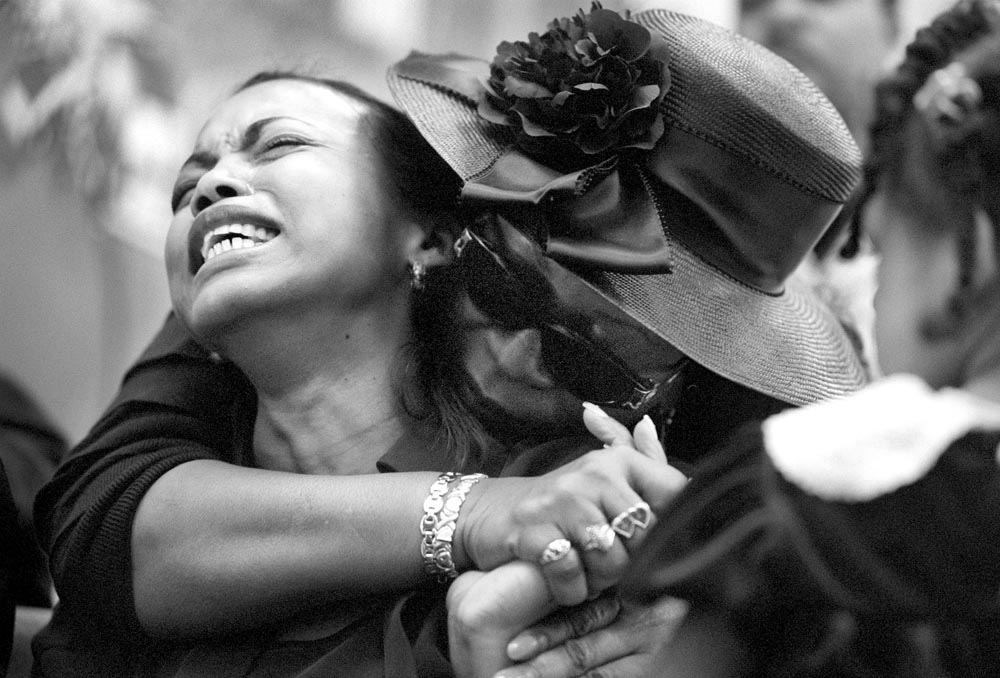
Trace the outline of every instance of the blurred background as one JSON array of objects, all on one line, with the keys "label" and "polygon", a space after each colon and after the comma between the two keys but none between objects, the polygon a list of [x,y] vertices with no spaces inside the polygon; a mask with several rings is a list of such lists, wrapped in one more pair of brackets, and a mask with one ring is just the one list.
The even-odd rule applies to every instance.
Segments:
[{"label": "blurred background", "polygon": [[[0,305],[0,370],[27,387],[71,445],[79,440],[113,396],[122,375],[162,323],[169,306],[161,249],[169,217],[169,195],[176,169],[188,153],[201,121],[235,84],[263,68],[297,68],[351,80],[382,98],[389,98],[382,76],[387,66],[411,50],[464,52],[490,59],[499,40],[522,39],[555,17],[571,15],[588,0],[95,0],[0,0]],[[836,79],[823,81],[823,60],[849,68],[848,83],[864,81],[892,59],[918,26],[949,3],[945,0],[896,0],[893,17],[884,27],[886,0],[710,0],[630,2],[606,1],[604,6],[617,10],[661,6],[694,14],[753,35],[796,63],[826,89],[858,134],[863,136],[864,94],[835,99]],[[859,123],[846,109],[860,108]]]}]

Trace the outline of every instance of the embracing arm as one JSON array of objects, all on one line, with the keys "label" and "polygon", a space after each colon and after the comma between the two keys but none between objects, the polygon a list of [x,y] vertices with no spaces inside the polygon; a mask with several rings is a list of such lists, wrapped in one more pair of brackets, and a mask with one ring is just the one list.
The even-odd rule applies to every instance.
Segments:
[{"label": "embracing arm", "polygon": [[[428,582],[420,554],[422,505],[438,473],[394,473],[353,476],[313,476],[237,467],[216,461],[202,460],[178,465],[158,479],[140,503],[133,530],[135,594],[139,616],[148,632],[177,636],[253,627],[340,599],[404,590]],[[529,535],[580,534],[610,500],[628,506],[636,495],[624,477],[641,474],[650,501],[657,502],[676,489],[676,478],[660,471],[666,467],[626,448],[591,453],[540,478],[486,478],[473,488],[457,522],[454,555],[457,568],[487,568],[518,559],[538,559]],[[581,586],[574,602],[581,602],[588,592],[586,576],[593,581],[614,581],[626,562],[595,553],[587,555],[587,567],[568,572],[568,577]],[[538,553],[549,538],[543,537]],[[559,583],[566,584],[565,570]]]},{"label": "embracing arm", "polygon": [[408,589],[431,580],[422,570],[419,527],[423,501],[437,473],[398,473],[343,477],[306,475],[236,467],[217,461],[199,460],[177,466],[157,480],[142,500],[135,518],[133,546],[136,607],[145,629],[154,634],[193,635],[250,628],[342,599]]},{"label": "embracing arm", "polygon": [[[69,454],[35,500],[35,519],[40,539],[49,556],[50,567],[60,598],[79,610],[133,630],[137,628],[132,593],[130,546],[133,515],[145,491],[163,474],[175,466],[194,459],[225,457],[239,433],[234,404],[254,397],[242,377],[230,367],[210,359],[210,355],[193,342],[173,316],[127,376],[116,399],[92,430]],[[244,423],[242,436],[249,430]]]},{"label": "embracing arm", "polygon": [[116,400],[90,432],[72,451],[36,500],[36,518],[61,600],[88,617],[132,631],[193,635],[239,627],[250,628],[274,621],[276,609],[286,616],[317,603],[320,592],[351,591],[368,583],[372,589],[404,588],[424,580],[419,554],[421,504],[437,473],[373,476],[370,481],[268,472],[235,465],[235,450],[250,440],[255,409],[254,392],[241,374],[197,345],[172,315],[152,344],[126,376]]},{"label": "embracing arm", "polygon": [[[136,367],[127,375],[120,397],[87,438],[76,448],[38,498],[36,512],[61,599],[107,624],[175,637],[256,628],[324,603],[373,591],[403,590],[426,580],[419,551],[422,504],[437,473],[401,473],[346,477],[308,476],[253,469],[232,464],[235,450],[250,439],[254,406],[253,393],[241,375],[194,345],[175,321],[170,321]],[[611,505],[628,506],[639,495],[656,505],[673,489],[655,463],[625,451],[606,451],[574,461],[542,478],[498,478],[481,482],[468,497],[455,538],[455,564],[488,569],[517,558],[533,560],[554,536],[579,534]],[[579,562],[561,577],[578,583],[564,587],[577,602],[588,593],[584,575],[599,580],[617,576],[625,562],[591,558],[586,574]]]}]

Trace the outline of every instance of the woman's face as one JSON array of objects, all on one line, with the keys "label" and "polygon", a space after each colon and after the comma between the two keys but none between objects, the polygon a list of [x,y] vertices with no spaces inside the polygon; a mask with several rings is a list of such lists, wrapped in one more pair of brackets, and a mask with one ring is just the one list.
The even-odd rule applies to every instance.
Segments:
[{"label": "woman's face", "polygon": [[540,332],[536,329],[506,329],[480,312],[468,297],[463,295],[457,309],[463,340],[462,353],[464,366],[478,397],[501,412],[504,418],[515,421],[529,433],[537,433],[540,429],[549,433],[582,427],[582,401],[557,385],[543,363]]},{"label": "woman's face", "polygon": [[278,80],[257,84],[236,94],[219,106],[200,132],[191,155],[180,170],[175,187],[174,214],[166,243],[166,258],[172,302],[179,315],[198,336],[211,343],[244,320],[270,314],[283,319],[317,309],[341,314],[386,303],[408,290],[403,220],[396,200],[378,187],[385,186],[377,157],[365,132],[366,105],[321,85],[293,80]]}]

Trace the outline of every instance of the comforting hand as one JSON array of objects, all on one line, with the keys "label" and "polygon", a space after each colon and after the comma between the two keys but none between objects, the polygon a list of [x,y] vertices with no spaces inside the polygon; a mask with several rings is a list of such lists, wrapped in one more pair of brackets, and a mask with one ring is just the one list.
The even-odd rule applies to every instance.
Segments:
[{"label": "comforting hand", "polygon": [[460,575],[451,585],[447,594],[449,654],[452,667],[459,678],[486,678],[512,663],[507,654],[507,643],[521,631],[555,609],[554,601],[550,598],[547,584],[538,565],[521,561],[512,561],[489,572],[471,571]]},{"label": "comforting hand", "polygon": [[619,604],[617,597],[612,591],[597,599],[576,607],[561,610],[515,637],[508,645],[508,657],[514,664],[497,673],[495,678],[569,678],[574,676],[599,675],[604,678],[656,675],[657,657],[670,642],[684,615],[686,604],[676,599],[664,598],[651,605]]},{"label": "comforting hand", "polygon": [[631,552],[638,547],[652,523],[654,511],[668,502],[687,481],[681,473],[668,465],[651,421],[645,419],[636,426],[634,434],[595,407],[588,407],[584,413],[585,425],[605,446],[538,478],[499,478],[486,481],[467,499],[455,539],[469,561],[479,570],[489,570],[514,559],[539,564],[554,599],[559,605],[575,605],[617,583],[626,566]]},{"label": "comforting hand", "polygon": [[451,663],[458,678],[485,678],[496,675],[506,678],[568,678],[599,670],[602,677],[651,675],[657,656],[670,641],[683,616],[685,607],[681,601],[665,598],[650,606],[622,605],[613,590],[581,605],[561,609],[542,619],[543,615],[554,609],[554,603],[547,595],[547,586],[538,566],[516,560],[487,573],[476,571],[465,573],[454,582],[448,593],[448,630]]}]

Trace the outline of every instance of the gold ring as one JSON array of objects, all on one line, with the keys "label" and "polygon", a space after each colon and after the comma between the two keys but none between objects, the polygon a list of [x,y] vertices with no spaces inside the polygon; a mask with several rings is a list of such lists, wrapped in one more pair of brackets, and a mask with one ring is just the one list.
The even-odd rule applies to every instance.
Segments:
[{"label": "gold ring", "polygon": [[572,548],[570,541],[564,538],[560,538],[552,541],[545,547],[538,561],[539,565],[544,565],[556,562],[564,558],[569,553]]},{"label": "gold ring", "polygon": [[652,513],[651,509],[648,503],[643,501],[635,504],[619,514],[612,520],[611,527],[614,531],[625,539],[631,538],[637,529],[643,529],[648,526]]},{"label": "gold ring", "polygon": [[582,544],[582,548],[586,551],[597,550],[597,551],[606,552],[610,551],[614,544],[617,535],[611,525],[604,523],[591,525],[585,528],[585,532],[586,536]]}]

